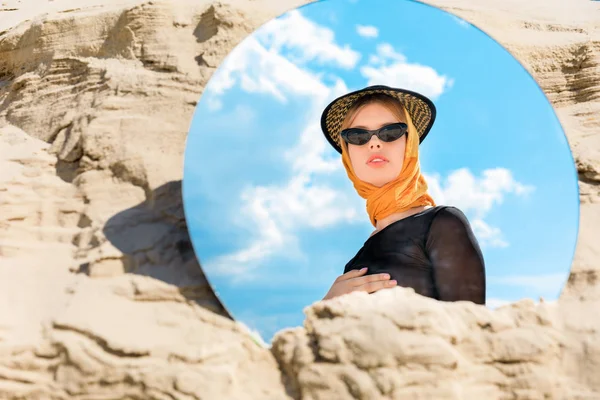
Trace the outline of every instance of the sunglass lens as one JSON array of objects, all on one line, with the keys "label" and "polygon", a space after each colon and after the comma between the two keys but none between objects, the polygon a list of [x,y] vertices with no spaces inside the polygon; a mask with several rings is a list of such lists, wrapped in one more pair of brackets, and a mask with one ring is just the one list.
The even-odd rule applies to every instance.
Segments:
[{"label": "sunglass lens", "polygon": [[360,130],[351,130],[346,133],[346,139],[348,143],[356,145],[362,145],[366,144],[369,140],[370,139],[370,135],[368,132]]},{"label": "sunglass lens", "polygon": [[381,130],[378,136],[382,141],[387,142],[391,142],[396,140],[400,138],[406,131],[406,129],[402,127],[389,127],[391,128]]}]

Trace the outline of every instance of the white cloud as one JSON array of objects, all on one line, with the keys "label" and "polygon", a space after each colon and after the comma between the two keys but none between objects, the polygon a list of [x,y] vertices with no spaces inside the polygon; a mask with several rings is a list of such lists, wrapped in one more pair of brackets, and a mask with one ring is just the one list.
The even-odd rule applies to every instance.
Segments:
[{"label": "white cloud", "polygon": [[[514,304],[524,299],[509,300],[498,298],[490,298],[486,300],[486,307],[493,309],[497,309],[504,306]],[[557,300],[553,300],[549,301],[544,299],[541,295],[539,300],[533,299],[529,300],[533,300],[534,304],[541,304],[542,302],[546,304],[555,304]],[[556,288],[552,288],[552,293],[556,292]]]},{"label": "white cloud", "polygon": [[275,255],[293,257],[303,257],[302,253],[298,246],[297,231],[304,228],[319,229],[343,223],[367,222],[364,213],[364,201],[353,193],[345,192],[317,182],[315,178],[322,177],[343,168],[339,157],[327,160],[326,155],[332,152],[320,130],[319,120],[320,114],[327,103],[342,94],[349,91],[342,79],[337,79],[332,87],[317,93],[312,97],[306,119],[310,122],[301,130],[297,144],[283,155],[288,162],[292,176],[285,184],[247,187],[242,194],[241,221],[247,221],[247,229],[253,232],[253,238],[243,249],[209,261],[206,267],[215,273],[229,276],[234,283],[255,279],[256,275],[250,274],[270,257]]},{"label": "white cloud", "polygon": [[504,248],[509,246],[508,242],[503,239],[501,229],[489,226],[486,222],[481,219],[475,219],[470,221],[473,231],[479,242],[482,247],[489,247]]},{"label": "white cloud", "polygon": [[360,70],[368,81],[367,85],[374,85],[383,84],[388,86],[405,88],[422,94],[430,98],[435,99],[439,97],[449,85],[446,77],[438,75],[433,68],[416,64],[398,63],[377,68],[369,66],[364,67]]},{"label": "white cloud", "polygon": [[568,273],[566,270],[565,273],[560,273],[533,275],[516,275],[492,277],[487,278],[490,283],[523,287],[541,295],[547,295],[548,297],[559,293],[568,278]]},{"label": "white cloud", "polygon": [[451,15],[452,19],[462,27],[466,28],[470,27],[470,24],[466,21],[461,18],[458,17],[454,15]]},{"label": "white cloud", "polygon": [[432,99],[437,99],[442,93],[453,85],[453,80],[445,76],[439,74],[436,70],[429,66],[422,65],[417,63],[409,63],[405,56],[395,51],[393,47],[387,43],[382,43],[376,47],[376,53],[370,56],[368,65],[362,66],[360,69],[361,73],[368,81],[367,85],[374,85],[381,84],[396,87],[400,87],[418,92]]},{"label": "white cloud", "polygon": [[214,112],[215,111],[219,111],[222,109],[223,105],[221,100],[217,98],[209,96],[207,98],[207,105],[209,110]]},{"label": "white cloud", "polygon": [[294,51],[293,55],[294,61],[301,63],[312,61],[316,61],[323,64],[328,64],[347,69],[351,69],[357,64],[361,57],[360,53],[352,49],[347,45],[342,46],[336,43],[334,33],[331,29],[321,26],[306,18],[297,10],[293,10],[281,17],[270,21],[266,24],[256,33],[256,37],[271,51],[280,53],[283,49]]},{"label": "white cloud", "polygon": [[281,102],[287,101],[287,95],[304,95],[308,96],[321,95],[327,92],[327,87],[321,83],[318,77],[299,67],[280,55],[264,48],[255,38],[251,36],[238,46],[224,62],[211,79],[207,87],[209,101],[214,102],[215,95],[220,95],[238,83],[242,90],[251,93],[263,93],[271,95]]},{"label": "white cloud", "polygon": [[297,145],[286,152],[284,156],[290,163],[294,172],[305,176],[309,174],[318,173],[330,173],[343,168],[339,158],[327,159],[323,156],[329,145],[321,132],[319,122],[314,118],[304,130],[301,134]]},{"label": "white cloud", "polygon": [[243,323],[243,322],[236,319],[235,322],[240,328],[244,331],[259,345],[264,348],[269,348],[270,344],[265,341],[258,330],[254,329],[252,329],[247,325]]},{"label": "white cloud", "polygon": [[357,34],[361,36],[367,38],[374,38],[378,37],[379,31],[376,27],[372,26],[358,25],[356,27]]},{"label": "white cloud", "polygon": [[[359,60],[361,55],[347,46],[340,46],[335,43],[333,30],[318,25],[303,16],[295,9],[282,17],[271,21],[263,26],[253,35],[242,41],[225,60],[211,78],[205,93],[209,110],[214,111],[220,110],[222,106],[218,97],[237,84],[244,92],[268,94],[285,103],[289,96],[301,95],[322,98],[330,90],[321,82],[319,74],[312,73],[299,65],[305,62],[315,60],[322,63],[329,64],[348,69],[354,67]],[[284,56],[280,53],[284,50],[290,50],[291,54]]]},{"label": "white cloud", "polygon": [[444,182],[440,182],[440,176],[434,175],[429,177],[433,191],[439,202],[456,206],[466,212],[472,213],[478,218],[483,218],[491,209],[495,205],[502,204],[506,194],[514,194],[520,196],[528,195],[534,190],[533,186],[523,184],[515,180],[510,170],[503,168],[486,169],[479,178],[474,176],[468,168],[462,168],[451,172]]},{"label": "white cloud", "polygon": [[374,65],[381,65],[388,61],[392,61],[400,63],[406,62],[406,58],[403,54],[396,52],[392,45],[388,43],[382,43],[377,45],[375,54],[372,54],[369,59],[369,64]]},{"label": "white cloud", "polygon": [[513,194],[519,196],[526,196],[535,189],[531,186],[522,184],[514,179],[510,170],[503,168],[497,168],[485,170],[480,177],[474,176],[468,168],[461,168],[450,173],[444,181],[438,174],[429,175],[424,173],[428,183],[430,193],[437,204],[452,205],[462,210],[468,217],[475,234],[482,247],[508,247],[508,242],[503,238],[501,230],[491,226],[484,221],[485,217],[493,207],[502,203],[507,194]]},{"label": "white cloud", "polygon": [[350,223],[364,220],[352,196],[324,185],[312,185],[310,179],[302,175],[295,175],[288,184],[281,185],[248,187],[242,194],[243,206],[241,210],[241,217],[246,219],[254,237],[247,246],[238,251],[223,256],[209,262],[208,266],[213,273],[228,275],[236,282],[254,279],[250,272],[260,266],[267,258],[276,254],[292,257],[302,257],[301,253],[297,246],[296,230],[303,228],[319,229],[344,222]]},{"label": "white cloud", "polygon": [[330,151],[330,146],[323,136],[320,125],[320,119],[322,111],[330,101],[337,97],[347,93],[349,90],[344,81],[336,77],[334,85],[330,88],[327,93],[321,96],[315,96],[307,117],[308,124],[302,131],[297,145],[289,150],[285,155],[286,160],[288,160],[292,166],[292,171],[297,174],[308,177],[312,174],[325,173],[330,173],[343,168],[339,156],[329,160],[325,158],[326,152]]},{"label": "white cloud", "polygon": [[[335,45],[332,31],[315,24],[295,11],[266,25],[255,35],[242,42],[225,61],[208,86],[209,109],[216,109],[220,106],[218,96],[237,84],[246,92],[269,94],[279,101],[286,102],[290,98],[300,96],[307,98],[307,110],[297,110],[307,112],[308,125],[298,130],[299,138],[297,144],[283,155],[291,167],[289,181],[279,185],[258,186],[245,188],[241,197],[239,224],[248,223],[245,227],[252,233],[251,240],[239,250],[205,262],[205,266],[216,273],[227,274],[236,280],[253,278],[247,272],[257,267],[268,258],[275,255],[301,258],[302,254],[298,247],[296,233],[298,229],[307,228],[317,229],[345,222],[352,222],[363,218],[364,205],[353,196],[314,181],[316,176],[329,174],[343,167],[339,158],[327,159],[326,155],[332,152],[322,135],[319,124],[321,112],[328,102],[348,91],[345,83],[334,75],[331,88],[321,81],[322,76],[311,73],[297,64],[310,60],[332,63],[342,67],[349,68],[355,65],[361,55],[346,48]],[[298,50],[293,54],[279,54],[284,50]],[[294,57],[301,60],[289,61]]]}]

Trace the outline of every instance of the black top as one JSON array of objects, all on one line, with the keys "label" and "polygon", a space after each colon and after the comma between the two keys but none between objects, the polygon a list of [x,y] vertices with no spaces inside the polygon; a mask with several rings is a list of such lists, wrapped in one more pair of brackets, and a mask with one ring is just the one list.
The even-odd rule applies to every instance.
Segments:
[{"label": "black top", "polygon": [[396,280],[398,286],[413,288],[416,293],[442,301],[455,301],[464,300],[485,305],[486,292],[485,281],[485,268],[482,253],[466,217],[458,208],[447,206],[438,206],[429,208],[421,212],[392,223],[369,238],[358,252],[346,265],[344,273],[354,269],[368,268],[367,274],[388,273],[392,279]]}]

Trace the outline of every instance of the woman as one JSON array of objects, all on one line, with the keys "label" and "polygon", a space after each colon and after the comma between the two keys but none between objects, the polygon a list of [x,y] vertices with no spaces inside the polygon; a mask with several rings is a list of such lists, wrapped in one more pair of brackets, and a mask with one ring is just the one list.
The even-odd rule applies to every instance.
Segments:
[{"label": "woman", "polygon": [[372,86],[337,98],[324,110],[321,122],[322,129],[328,141],[342,156],[342,162],[359,195],[366,199],[367,212],[375,229],[359,251],[347,264],[343,274],[337,278],[324,298],[328,299],[355,291],[366,291],[370,293],[395,286],[412,287],[416,293],[443,301],[471,301],[478,304],[485,304],[485,269],[482,253],[468,221],[463,213],[455,207],[437,206],[427,192],[427,184],[420,171],[418,147],[431,128],[435,119],[435,107],[431,101],[418,93],[384,86]]}]

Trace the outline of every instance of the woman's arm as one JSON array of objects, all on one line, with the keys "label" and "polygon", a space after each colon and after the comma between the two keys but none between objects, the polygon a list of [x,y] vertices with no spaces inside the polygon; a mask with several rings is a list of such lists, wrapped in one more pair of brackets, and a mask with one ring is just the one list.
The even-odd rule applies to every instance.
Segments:
[{"label": "woman's arm", "polygon": [[458,301],[462,300],[471,301],[477,304],[485,304],[486,293],[485,266],[482,252],[465,215],[458,209],[454,207],[445,207],[438,211],[432,222],[426,244],[426,249],[433,268],[433,275],[440,301]]}]

